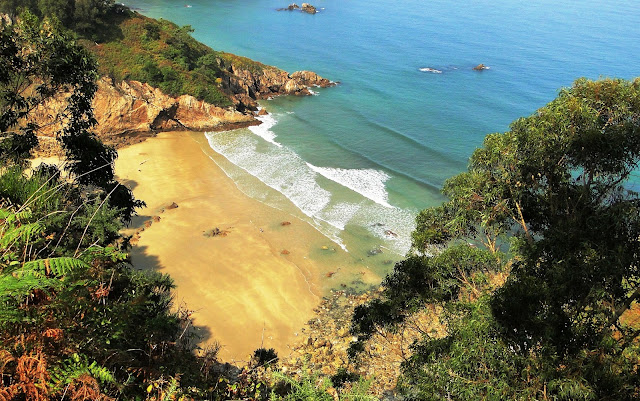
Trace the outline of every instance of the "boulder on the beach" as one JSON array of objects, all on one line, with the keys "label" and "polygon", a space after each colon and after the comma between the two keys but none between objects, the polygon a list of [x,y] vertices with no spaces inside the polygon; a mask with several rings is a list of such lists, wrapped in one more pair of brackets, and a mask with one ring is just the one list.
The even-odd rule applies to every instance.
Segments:
[{"label": "boulder on the beach", "polygon": [[482,64],[476,65],[478,66],[473,67],[473,70],[480,71],[485,70],[490,68],[488,67],[481,63]]},{"label": "boulder on the beach", "polygon": [[279,225],[283,226],[287,226],[291,225],[291,222],[287,221],[284,221]]},{"label": "boulder on the beach", "polygon": [[259,109],[259,110],[257,114],[260,116],[268,115],[268,111],[267,113],[266,109],[263,108]]}]

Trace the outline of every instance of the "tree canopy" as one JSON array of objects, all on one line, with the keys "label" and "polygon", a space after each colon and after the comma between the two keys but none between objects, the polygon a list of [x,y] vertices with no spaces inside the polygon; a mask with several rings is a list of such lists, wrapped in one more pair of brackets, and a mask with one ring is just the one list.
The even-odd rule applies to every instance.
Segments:
[{"label": "tree canopy", "polygon": [[[446,181],[443,191],[450,199],[441,206],[420,212],[413,238],[412,256],[396,265],[394,272],[386,278],[383,298],[355,310],[352,329],[364,342],[375,327],[396,325],[410,312],[429,303],[444,303],[449,329],[446,338],[424,337],[407,369],[408,390],[435,399],[513,399],[548,398],[567,399],[633,399],[640,394],[638,327],[625,319],[640,296],[638,264],[640,256],[640,199],[628,183],[640,161],[640,79],[629,81],[610,79],[595,81],[580,79],[533,115],[513,122],[508,132],[488,135],[482,147],[472,154],[468,170]],[[499,395],[478,384],[490,381],[506,391]],[[465,348],[478,346],[478,341],[484,342],[482,353],[464,353]],[[500,361],[510,357],[515,365],[508,367]],[[471,365],[486,368],[468,370]]]}]

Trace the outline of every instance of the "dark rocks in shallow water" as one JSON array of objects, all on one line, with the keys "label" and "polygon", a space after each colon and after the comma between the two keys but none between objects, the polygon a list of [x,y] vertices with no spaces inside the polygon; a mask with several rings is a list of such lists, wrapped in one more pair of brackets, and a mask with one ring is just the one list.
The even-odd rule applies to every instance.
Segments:
[{"label": "dark rocks in shallow water", "polygon": [[384,231],[385,235],[392,237],[397,237],[398,235],[394,232],[390,230],[386,230]]},{"label": "dark rocks in shallow water", "polygon": [[374,256],[383,252],[381,248],[376,248],[372,249],[367,252],[368,254],[368,256]]},{"label": "dark rocks in shallow water", "polygon": [[279,11],[292,11],[297,10],[311,14],[314,14],[318,12],[317,8],[314,6],[308,3],[303,3],[302,6],[299,6],[295,3],[291,3],[288,7],[284,8],[280,8],[276,10]]},{"label": "dark rocks in shallow water", "polygon": [[478,65],[474,67],[473,66],[473,70],[480,71],[482,71],[490,68],[481,63],[481,64]]}]

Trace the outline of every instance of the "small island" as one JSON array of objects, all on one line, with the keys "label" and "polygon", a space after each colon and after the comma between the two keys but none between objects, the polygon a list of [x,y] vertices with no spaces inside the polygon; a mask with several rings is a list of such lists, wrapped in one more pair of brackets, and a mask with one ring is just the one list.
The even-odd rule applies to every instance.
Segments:
[{"label": "small island", "polygon": [[316,14],[318,11],[316,7],[308,3],[302,3],[302,6],[298,6],[296,3],[292,3],[288,7],[282,8],[280,8],[276,11],[292,11],[297,10],[311,14]]}]

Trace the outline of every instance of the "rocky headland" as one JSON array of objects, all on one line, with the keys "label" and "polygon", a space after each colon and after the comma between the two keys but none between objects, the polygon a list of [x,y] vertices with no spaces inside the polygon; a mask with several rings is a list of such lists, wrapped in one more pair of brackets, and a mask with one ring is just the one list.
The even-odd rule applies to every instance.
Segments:
[{"label": "rocky headland", "polygon": [[[95,117],[98,123],[93,130],[104,142],[119,147],[139,142],[159,132],[180,130],[197,131],[210,131],[236,129],[261,123],[255,118],[258,114],[258,100],[283,95],[307,96],[312,94],[310,87],[328,87],[337,84],[310,71],[299,71],[291,74],[278,68],[264,65],[236,56],[228,55],[218,61],[223,73],[220,86],[234,104],[229,107],[218,107],[189,95],[173,97],[148,84],[135,81],[125,81],[115,82],[106,76],[97,80],[98,88],[93,101]],[[46,129],[41,130],[39,155],[58,153],[58,143],[53,137],[60,127],[59,122],[51,121],[51,116],[57,115],[64,105],[63,98],[51,100],[45,107],[40,107],[33,115],[33,120]]]}]

